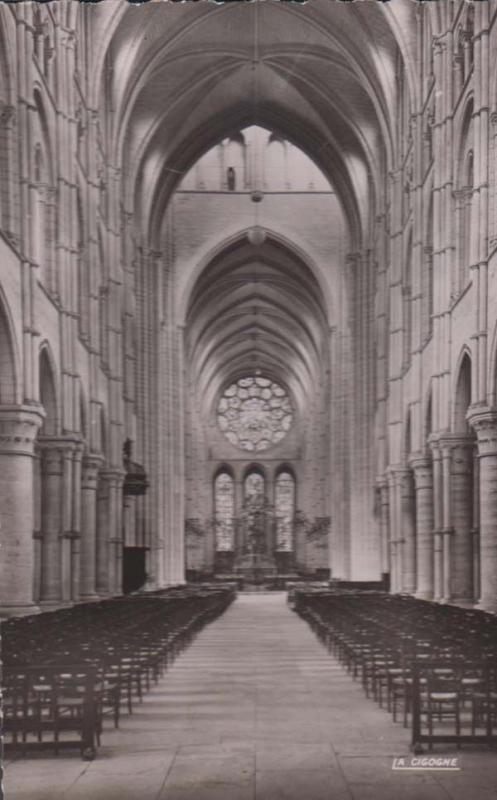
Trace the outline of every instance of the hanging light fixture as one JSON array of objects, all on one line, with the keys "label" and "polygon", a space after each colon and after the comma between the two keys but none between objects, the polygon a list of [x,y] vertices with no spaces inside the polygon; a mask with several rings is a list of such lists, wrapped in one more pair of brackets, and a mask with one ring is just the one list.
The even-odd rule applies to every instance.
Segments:
[{"label": "hanging light fixture", "polygon": [[[252,245],[258,247],[263,245],[266,239],[266,232],[259,222],[259,205],[264,198],[264,193],[262,189],[262,182],[259,158],[259,146],[258,137],[256,137],[254,148],[253,174],[254,178],[254,186],[250,196],[251,200],[254,205],[254,223],[247,233],[247,238]],[[259,0],[256,0],[254,4],[254,11],[255,15],[254,26],[254,55],[252,67],[253,71],[254,99],[254,121],[257,126],[258,114],[259,92],[259,68],[260,64],[259,45]]]}]

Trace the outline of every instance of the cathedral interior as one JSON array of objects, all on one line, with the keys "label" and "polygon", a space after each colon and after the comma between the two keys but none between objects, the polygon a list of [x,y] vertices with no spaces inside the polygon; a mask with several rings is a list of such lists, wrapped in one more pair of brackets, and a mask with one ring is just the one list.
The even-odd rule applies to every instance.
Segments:
[{"label": "cathedral interior", "polygon": [[[131,601],[137,592],[166,597],[219,597],[228,585],[262,597],[239,601],[252,607],[264,633],[262,589],[280,591],[293,583],[378,591],[408,616],[411,603],[427,603],[431,614],[497,611],[497,2],[391,0],[282,2],[79,2],[0,3],[0,617],[50,630],[50,611],[76,620],[79,608]],[[191,626],[224,608],[227,599],[191,606]],[[320,630],[322,609],[310,604],[301,614]],[[275,629],[286,624],[283,611],[275,612]]]},{"label": "cathedral interior", "polygon": [[496,83],[493,3],[343,3],[151,4],[145,8],[110,0],[97,4],[60,3],[7,5],[0,8],[1,196],[1,333],[0,478],[2,550],[0,605],[5,616],[109,596],[144,584],[151,588],[221,576],[292,576],[354,582],[381,582],[395,593],[497,609],[497,308],[495,187]]}]

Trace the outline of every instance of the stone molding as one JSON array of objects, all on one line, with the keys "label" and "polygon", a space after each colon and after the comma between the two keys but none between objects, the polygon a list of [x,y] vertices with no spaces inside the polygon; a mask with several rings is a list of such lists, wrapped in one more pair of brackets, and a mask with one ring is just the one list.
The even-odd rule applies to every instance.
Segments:
[{"label": "stone molding", "polygon": [[433,489],[433,464],[431,456],[425,455],[414,455],[409,458],[409,464],[414,474],[415,487],[416,491],[426,489]]},{"label": "stone molding", "polygon": [[41,453],[43,468],[43,476],[61,476],[63,472],[63,450],[57,447],[52,448],[46,445],[41,449]]},{"label": "stone molding", "polygon": [[65,453],[70,454],[83,448],[84,444],[81,439],[68,435],[56,436],[40,434],[36,442],[36,446],[40,451],[49,450],[58,450]]},{"label": "stone molding", "polygon": [[98,470],[98,483],[102,482],[106,484],[108,488],[121,490],[124,482],[125,475],[123,471],[109,468],[109,469],[104,468]]},{"label": "stone molding", "polygon": [[376,487],[380,490],[384,490],[388,488],[388,477],[385,473],[385,475],[377,477],[376,482]]},{"label": "stone molding", "polygon": [[478,456],[497,456],[497,411],[488,409],[474,410],[470,409],[467,416],[468,421],[475,431],[478,443]]},{"label": "stone molding", "polygon": [[439,441],[440,439],[440,434],[429,434],[427,442],[428,446],[432,452],[432,458],[440,458],[441,456]]},{"label": "stone molding", "polygon": [[[450,458],[452,465],[457,464],[467,464],[470,453],[475,447],[475,439],[471,435],[465,434],[455,434],[444,434],[439,438],[438,443],[443,459]],[[459,450],[459,456],[457,453]]]},{"label": "stone molding", "polygon": [[96,491],[97,488],[99,471],[103,463],[103,457],[98,455],[90,454],[88,455],[84,455],[82,461],[82,468],[81,485],[82,489],[91,490]]},{"label": "stone molding", "polygon": [[16,111],[15,106],[9,105],[5,103],[0,102],[0,127],[7,127],[10,123],[15,121],[15,117]]},{"label": "stone molding", "polygon": [[41,406],[0,406],[0,454],[34,455],[34,444],[38,431],[42,424],[45,413]]},{"label": "stone molding", "polygon": [[390,486],[401,486],[406,477],[411,473],[409,467],[404,464],[398,464],[389,466],[386,471],[387,479]]}]

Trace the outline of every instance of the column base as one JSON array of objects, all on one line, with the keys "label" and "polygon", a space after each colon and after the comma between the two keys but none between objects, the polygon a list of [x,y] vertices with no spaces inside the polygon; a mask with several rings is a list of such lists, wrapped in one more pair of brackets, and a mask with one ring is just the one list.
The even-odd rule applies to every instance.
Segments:
[{"label": "column base", "polygon": [[468,608],[473,608],[476,602],[474,598],[464,597],[461,598],[455,597],[450,600],[451,604],[459,607]]},{"label": "column base", "polygon": [[37,604],[22,605],[14,605],[10,606],[3,603],[0,607],[0,619],[3,618],[18,617],[39,614],[41,609]]},{"label": "column base", "polygon": [[474,607],[475,609],[484,611],[490,613],[497,614],[497,598],[493,598],[488,600],[481,599]]},{"label": "column base", "polygon": [[415,593],[414,596],[416,599],[425,600],[430,600],[430,601],[434,600],[434,596],[433,591],[425,590],[427,591],[420,590]]},{"label": "column base", "polygon": [[73,603],[72,601],[66,601],[61,599],[59,600],[39,600],[39,607],[41,612],[46,612],[64,608],[72,607]]},{"label": "column base", "polygon": [[88,594],[80,594],[80,596],[77,602],[79,603],[86,602],[98,602],[102,599],[101,598],[97,593],[92,593]]}]

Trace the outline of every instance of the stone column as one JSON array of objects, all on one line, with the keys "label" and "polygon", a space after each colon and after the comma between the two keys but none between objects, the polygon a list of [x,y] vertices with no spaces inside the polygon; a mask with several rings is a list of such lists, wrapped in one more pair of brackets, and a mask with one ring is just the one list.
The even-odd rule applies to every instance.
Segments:
[{"label": "stone column", "polygon": [[410,464],[414,472],[416,512],[416,565],[417,573],[416,596],[421,599],[432,599],[434,592],[433,534],[434,524],[433,483],[433,473],[432,460],[429,455],[410,458]]},{"label": "stone column", "polygon": [[109,529],[108,533],[109,559],[108,568],[109,574],[108,589],[110,595],[122,594],[123,525],[123,495],[122,491],[124,478],[124,473],[118,470],[109,470],[106,474],[107,476],[109,497],[108,501],[109,507]]},{"label": "stone column", "polygon": [[[211,517],[205,521],[204,552],[204,559],[205,569],[209,572],[213,572],[215,560],[215,539],[216,527],[214,521],[214,512]],[[235,550],[236,551],[238,535],[236,517],[233,523],[233,538]]]},{"label": "stone column", "polygon": [[474,442],[472,438],[467,436],[454,438],[452,445],[451,474],[451,497],[453,534],[452,539],[452,560],[451,593],[454,602],[460,604],[472,604],[474,598],[473,579],[473,548],[472,537],[473,515],[473,456]]},{"label": "stone column", "polygon": [[62,485],[63,467],[63,450],[55,443],[50,440],[41,439],[39,443],[41,455],[41,534],[42,540],[40,601],[42,605],[61,605],[63,597],[62,584],[62,547],[63,525],[62,515],[63,501]]},{"label": "stone column", "polygon": [[394,470],[388,469],[389,516],[390,544],[389,551],[390,573],[390,589],[391,593],[396,593],[401,590],[398,560],[398,552],[401,546],[400,542],[398,490],[396,479],[396,474]]},{"label": "stone column", "polygon": [[83,444],[80,442],[73,452],[73,460],[72,495],[71,536],[71,597],[74,602],[78,602],[80,598],[80,578],[81,546],[81,502],[82,498],[81,485],[81,480],[83,449]]},{"label": "stone column", "polygon": [[98,598],[96,588],[96,537],[97,515],[97,492],[98,470],[102,463],[100,457],[92,455],[83,456],[82,469],[81,492],[81,571],[80,596],[81,600],[89,600]]},{"label": "stone column", "polygon": [[389,516],[389,502],[388,483],[386,478],[379,478],[377,484],[379,495],[379,520],[381,548],[381,568],[382,576],[390,575],[390,560],[389,555],[390,539]]},{"label": "stone column", "polygon": [[110,496],[110,486],[112,478],[112,474],[102,469],[98,474],[97,487],[96,554],[96,592],[101,597],[108,596],[110,588],[112,567],[111,569],[110,535],[111,519]]},{"label": "stone column", "polygon": [[442,477],[442,465],[441,452],[436,441],[432,440],[430,443],[432,447],[433,455],[433,488],[434,528],[433,535],[434,541],[433,545],[434,551],[433,555],[434,561],[434,600],[440,600],[443,595],[443,560],[442,507],[443,500]]},{"label": "stone column", "polygon": [[131,495],[125,495],[123,498],[123,524],[124,546],[137,546],[136,533],[136,497]]},{"label": "stone column", "polygon": [[415,492],[413,474],[410,469],[404,469],[399,473],[400,487],[401,521],[402,554],[401,563],[401,591],[410,594],[414,594],[416,589],[416,541]]},{"label": "stone column", "polygon": [[35,437],[43,419],[43,411],[39,408],[24,406],[0,407],[0,617],[33,613],[38,610],[33,601],[34,544],[33,540],[34,518],[33,485],[33,462]]},{"label": "stone column", "polygon": [[35,602],[39,602],[41,587],[41,568],[42,546],[41,521],[41,461],[38,449],[35,444],[33,464],[33,484],[34,506],[34,527],[33,531],[34,549],[34,572],[33,597]]},{"label": "stone column", "polygon": [[479,459],[476,445],[473,450],[473,519],[472,528],[473,544],[472,548],[473,558],[473,592],[475,601],[479,600],[481,592],[480,581],[480,536],[479,489],[480,484],[479,473]]},{"label": "stone column", "polygon": [[62,508],[61,513],[62,521],[61,544],[61,579],[62,599],[65,604],[70,603],[72,598],[72,548],[73,544],[72,511],[73,493],[72,489],[73,477],[73,469],[74,443],[68,444],[67,442],[62,452]]},{"label": "stone column", "polygon": [[441,447],[442,467],[442,581],[442,598],[443,602],[449,602],[452,597],[452,542],[453,534],[452,519],[451,486],[451,458],[452,454],[451,443],[443,439],[439,441]]},{"label": "stone column", "polygon": [[481,575],[481,593],[478,608],[488,611],[497,612],[497,413],[489,410],[471,413],[471,408],[468,415],[469,421],[477,435],[478,443],[480,486],[480,553]]}]

